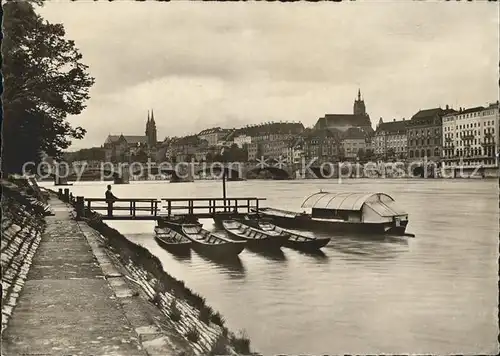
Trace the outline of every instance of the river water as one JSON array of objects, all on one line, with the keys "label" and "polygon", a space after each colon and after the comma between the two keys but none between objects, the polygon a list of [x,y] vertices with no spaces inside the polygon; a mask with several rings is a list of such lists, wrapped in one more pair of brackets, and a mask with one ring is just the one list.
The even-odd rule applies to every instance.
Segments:
[{"label": "river water", "polygon": [[[410,222],[407,231],[416,234],[415,239],[389,239],[381,240],[352,236],[332,236],[332,241],[324,249],[324,256],[310,256],[283,247],[283,255],[268,257],[244,250],[240,256],[241,264],[228,266],[215,263],[194,253],[187,259],[176,258],[158,246],[153,238],[153,222],[130,221],[109,223],[134,242],[143,245],[160,258],[166,271],[206,298],[207,302],[222,314],[231,330],[245,329],[254,349],[266,355],[283,354],[395,354],[399,353],[456,354],[496,354],[498,350],[498,182],[494,180],[395,180],[342,180],[266,181],[227,182],[228,196],[254,196],[268,198],[264,205],[298,211],[303,198],[321,189],[331,191],[384,192],[394,197],[397,203],[408,211]],[[113,186],[113,191],[119,198],[180,197],[221,197],[221,183],[214,180],[172,184],[156,181]],[[73,194],[89,197],[104,197],[105,182],[82,182],[70,187]],[[210,229],[212,221],[202,221]]]}]

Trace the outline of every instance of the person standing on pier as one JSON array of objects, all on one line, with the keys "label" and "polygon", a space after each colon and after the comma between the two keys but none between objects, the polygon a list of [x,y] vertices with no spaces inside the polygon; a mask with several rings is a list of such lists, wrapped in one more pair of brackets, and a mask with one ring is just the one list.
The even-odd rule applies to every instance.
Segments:
[{"label": "person standing on pier", "polygon": [[113,208],[112,207],[114,201],[118,199],[112,192],[111,189],[111,185],[107,185],[107,190],[105,193],[105,198],[108,205],[108,217],[111,217],[112,215]]}]

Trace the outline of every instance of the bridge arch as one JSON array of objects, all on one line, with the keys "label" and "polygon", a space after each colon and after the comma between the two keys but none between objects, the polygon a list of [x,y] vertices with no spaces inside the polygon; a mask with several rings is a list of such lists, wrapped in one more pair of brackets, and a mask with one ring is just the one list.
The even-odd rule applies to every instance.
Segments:
[{"label": "bridge arch", "polygon": [[243,178],[241,175],[239,170],[234,168],[224,167],[224,169],[220,166],[214,165],[214,166],[199,168],[195,172],[196,175],[199,175],[203,173],[205,174],[209,174],[213,177],[222,179],[223,170],[224,171],[226,175],[226,179],[230,181],[231,180],[240,180]]},{"label": "bridge arch", "polygon": [[247,174],[254,174],[258,176],[259,175],[265,172],[269,172],[272,176],[273,179],[281,180],[284,179],[289,179],[291,178],[289,173],[287,170],[277,167],[267,166],[269,167],[255,167],[249,170]]},{"label": "bridge arch", "polygon": [[171,175],[175,173],[175,170],[171,168],[151,167],[150,168],[144,169],[140,168],[130,172],[132,175],[136,176],[147,173],[150,173],[154,175],[160,174]]}]

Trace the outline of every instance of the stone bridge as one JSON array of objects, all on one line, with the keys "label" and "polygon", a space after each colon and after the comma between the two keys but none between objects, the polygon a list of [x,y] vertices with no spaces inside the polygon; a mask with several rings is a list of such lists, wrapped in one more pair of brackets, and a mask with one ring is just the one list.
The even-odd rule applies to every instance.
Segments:
[{"label": "stone bridge", "polygon": [[40,175],[53,177],[57,184],[63,184],[67,181],[92,179],[99,180],[112,180],[116,183],[128,183],[132,177],[144,177],[162,174],[170,177],[171,181],[192,181],[195,176],[203,176],[221,178],[224,169],[227,180],[237,180],[262,177],[276,179],[318,178],[359,177],[384,177],[417,176],[428,177],[434,175],[433,170],[426,162],[398,163],[383,162],[363,164],[344,162],[340,163],[303,162],[291,164],[276,162],[258,162],[254,163],[244,162],[215,163],[199,162],[183,162],[175,163],[165,162],[159,163],[151,162],[142,164],[136,163],[82,162],[75,162],[71,164],[61,163],[51,166]]}]

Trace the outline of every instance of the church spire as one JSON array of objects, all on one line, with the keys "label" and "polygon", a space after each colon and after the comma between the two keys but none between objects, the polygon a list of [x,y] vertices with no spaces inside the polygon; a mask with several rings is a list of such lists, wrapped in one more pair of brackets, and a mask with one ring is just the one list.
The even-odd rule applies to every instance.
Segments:
[{"label": "church spire", "polygon": [[356,115],[365,116],[366,114],[366,109],[365,104],[361,97],[361,93],[359,88],[358,91],[358,93],[357,100],[354,101],[353,114]]},{"label": "church spire", "polygon": [[146,126],[145,135],[148,136],[150,131],[150,116],[149,111],[148,109],[147,121]]},{"label": "church spire", "polygon": [[151,110],[151,114],[150,114],[148,109],[148,121],[146,127],[146,135],[149,148],[150,147],[155,147],[157,142],[157,131],[156,124],[154,118],[154,112],[152,108]]}]

